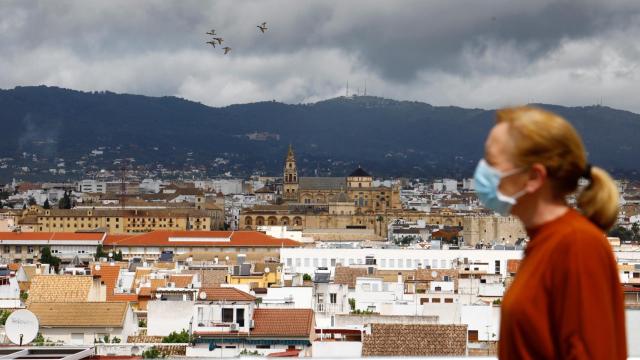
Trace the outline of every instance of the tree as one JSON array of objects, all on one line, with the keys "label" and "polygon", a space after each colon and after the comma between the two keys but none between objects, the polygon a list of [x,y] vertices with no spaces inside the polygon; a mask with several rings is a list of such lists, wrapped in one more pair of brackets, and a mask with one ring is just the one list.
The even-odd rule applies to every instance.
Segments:
[{"label": "tree", "polygon": [[142,352],[142,357],[145,359],[154,359],[158,358],[162,356],[161,352],[154,346]]},{"label": "tree", "polygon": [[33,206],[38,204],[37,203],[34,197],[30,196],[29,197],[27,202],[29,206]]},{"label": "tree", "polygon": [[123,261],[123,255],[121,250],[120,250],[116,253],[114,253],[113,258],[114,261]]},{"label": "tree", "polygon": [[351,311],[355,311],[356,307],[356,299],[354,298],[349,298],[348,300],[351,310]]},{"label": "tree", "polygon": [[640,241],[640,222],[634,222],[631,227],[631,230],[633,234],[633,241],[637,242]]},{"label": "tree", "polygon": [[95,260],[99,260],[101,258],[107,257],[108,254],[103,250],[103,246],[102,244],[98,244],[96,249]]},{"label": "tree", "polygon": [[310,275],[305,273],[303,276],[303,281],[311,281],[312,279]]},{"label": "tree", "polygon": [[618,237],[621,241],[622,242],[627,242],[633,240],[633,232],[621,226],[617,226],[611,230],[608,235],[608,236],[613,237]]},{"label": "tree", "polygon": [[48,199],[45,199],[45,201],[43,205],[43,208],[46,209],[50,209],[51,207]]},{"label": "tree", "polygon": [[72,207],[71,195],[71,191],[65,191],[63,196],[64,197],[60,199],[58,204],[58,208],[63,209],[71,209]]},{"label": "tree", "polygon": [[167,336],[162,339],[162,343],[190,343],[190,334],[186,331],[188,330],[184,329],[179,333],[175,331],[172,332]]},{"label": "tree", "polygon": [[6,310],[2,309],[4,310],[0,310],[0,324],[5,325],[7,319],[11,313],[10,311]]},{"label": "tree", "polygon": [[57,273],[60,263],[61,263],[61,259],[57,257],[52,255],[50,249],[47,245],[46,247],[42,248],[42,252],[40,260],[41,263],[45,264],[49,264],[49,265],[54,267],[54,268]]}]

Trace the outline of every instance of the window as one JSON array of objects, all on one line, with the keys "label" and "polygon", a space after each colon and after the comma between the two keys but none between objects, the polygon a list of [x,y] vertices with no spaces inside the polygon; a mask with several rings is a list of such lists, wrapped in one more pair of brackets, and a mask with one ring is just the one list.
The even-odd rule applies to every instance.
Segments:
[{"label": "window", "polygon": [[197,318],[198,324],[202,324],[203,322],[203,317],[204,319],[203,312],[203,307],[198,307],[197,310]]},{"label": "window", "polygon": [[15,246],[15,253],[17,254],[21,254],[22,250],[21,246]]},{"label": "window", "polygon": [[256,349],[270,349],[271,347],[271,345],[256,345]]},{"label": "window", "polygon": [[432,303],[440,303],[441,301],[441,299],[439,298],[433,298],[432,301]]},{"label": "window", "polygon": [[337,302],[337,294],[335,293],[330,293],[330,303],[332,304],[336,304]]},{"label": "window", "polygon": [[291,258],[287,258],[286,261],[287,266],[290,267],[292,266],[292,260]]},{"label": "window", "polygon": [[420,301],[421,306],[422,304],[429,303],[429,298],[421,298]]},{"label": "window", "polygon": [[501,270],[501,267],[500,260],[495,260],[495,274],[500,274]]},{"label": "window", "polygon": [[6,245],[4,247],[4,252],[6,253],[10,253],[10,246]]},{"label": "window", "polygon": [[445,298],[444,301],[444,303],[453,303],[453,298]]},{"label": "window", "polygon": [[222,322],[225,323],[233,323],[233,309],[231,308],[223,308],[222,311]]},{"label": "window", "polygon": [[237,308],[239,309],[236,309],[236,321],[240,327],[244,327],[245,325],[245,309],[241,308]]},{"label": "window", "polygon": [[29,254],[35,253],[34,252],[34,248],[33,246],[28,246],[27,251]]}]

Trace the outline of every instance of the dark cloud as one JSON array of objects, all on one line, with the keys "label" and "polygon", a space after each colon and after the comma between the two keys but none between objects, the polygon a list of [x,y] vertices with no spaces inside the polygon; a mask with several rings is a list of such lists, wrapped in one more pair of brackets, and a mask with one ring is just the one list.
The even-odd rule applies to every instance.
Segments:
[{"label": "dark cloud", "polygon": [[[180,95],[214,105],[270,99],[293,102],[313,100],[340,94],[347,79],[362,86],[365,80],[380,95],[408,98],[436,103],[475,106],[492,106],[529,100],[571,104],[592,102],[600,97],[611,98],[611,104],[629,109],[640,110],[627,92],[637,91],[639,48],[635,41],[640,35],[640,3],[633,1],[476,1],[171,1],[18,1],[0,2],[0,66],[11,71],[0,72],[0,87],[44,83],[89,90],[106,89],[155,95]],[[206,48],[204,32],[212,27],[216,29],[233,49],[231,56],[222,56],[219,49]],[[261,35],[255,26],[266,20],[270,29]],[[597,88],[585,92],[585,85]]]}]

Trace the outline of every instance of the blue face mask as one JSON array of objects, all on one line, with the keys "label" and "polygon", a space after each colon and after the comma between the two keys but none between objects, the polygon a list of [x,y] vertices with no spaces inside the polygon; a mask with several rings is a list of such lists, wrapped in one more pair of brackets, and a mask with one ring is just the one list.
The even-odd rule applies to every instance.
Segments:
[{"label": "blue face mask", "polygon": [[478,197],[483,206],[496,212],[503,216],[509,216],[512,206],[516,204],[518,198],[526,193],[525,189],[511,196],[503,195],[498,189],[501,179],[505,177],[513,175],[524,170],[522,168],[503,173],[491,166],[482,158],[476,168],[474,175],[474,187]]}]

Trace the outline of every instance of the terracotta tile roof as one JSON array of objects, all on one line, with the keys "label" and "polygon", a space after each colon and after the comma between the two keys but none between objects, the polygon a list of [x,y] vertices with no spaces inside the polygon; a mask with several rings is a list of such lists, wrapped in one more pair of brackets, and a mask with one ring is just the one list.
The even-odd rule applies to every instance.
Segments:
[{"label": "terracotta tile roof", "polygon": [[[217,287],[213,288],[201,288],[198,297],[199,300],[214,301],[255,301],[255,297],[247,293],[236,288],[228,287]],[[202,293],[206,294],[206,299],[201,299]]]},{"label": "terracotta tile roof", "polygon": [[224,269],[204,269],[202,270],[184,270],[183,273],[192,274],[197,275],[201,283],[201,287],[217,287],[221,284],[226,283],[226,278],[228,271]]},{"label": "terracotta tile roof", "polygon": [[21,266],[21,264],[17,263],[9,263],[8,265],[8,269],[11,271],[17,271]]},{"label": "terracotta tile roof", "polygon": [[158,230],[145,233],[126,235],[127,236],[107,234],[104,243],[105,246],[115,245],[126,246],[177,246],[186,247],[190,246],[197,247],[207,246],[226,247],[300,247],[301,243],[288,239],[275,238],[267,235],[261,232],[253,231],[166,231]]},{"label": "terracotta tile roof", "polygon": [[29,295],[27,299],[27,303],[38,302],[84,302],[88,301],[90,291],[93,285],[93,277],[88,275],[37,275],[32,278],[30,288]]},{"label": "terracotta tile roof", "polygon": [[106,301],[137,301],[137,294],[116,294],[115,291],[116,285],[119,278],[121,267],[117,264],[112,265],[109,263],[102,263],[98,264],[94,264],[91,268],[92,274],[99,277],[106,287]]},{"label": "terracotta tile roof", "polygon": [[192,283],[193,279],[193,275],[191,274],[182,274],[178,275],[170,275],[167,282],[171,282],[175,283],[175,287],[178,288],[186,288]]},{"label": "terracotta tile roof", "polygon": [[152,269],[150,268],[137,268],[134,275],[134,279],[132,282],[132,286],[131,290],[134,290],[138,288],[141,283],[145,282],[148,277],[151,273]]},{"label": "terracotta tile roof", "polygon": [[27,308],[36,315],[39,321],[40,326],[55,327],[122,327],[125,319],[128,303],[122,302],[33,302]]},{"label": "terracotta tile roof", "polygon": [[346,284],[350,288],[355,288],[356,278],[363,276],[367,276],[367,268],[358,268],[352,267],[338,266],[335,268],[334,283],[339,284]]},{"label": "terracotta tile roof", "polygon": [[251,336],[278,337],[299,337],[310,338],[314,330],[314,315],[312,309],[255,309],[253,316],[255,326],[251,331]]},{"label": "terracotta tile roof", "polygon": [[106,233],[62,232],[0,232],[0,241],[7,240],[17,240],[32,241],[36,240],[55,241],[63,240],[68,241],[78,240],[79,241],[86,240],[101,241]]},{"label": "terracotta tile roof", "polygon": [[362,356],[465,356],[466,352],[467,332],[467,325],[444,325],[422,324],[371,324],[371,334],[364,336],[362,347]]}]

